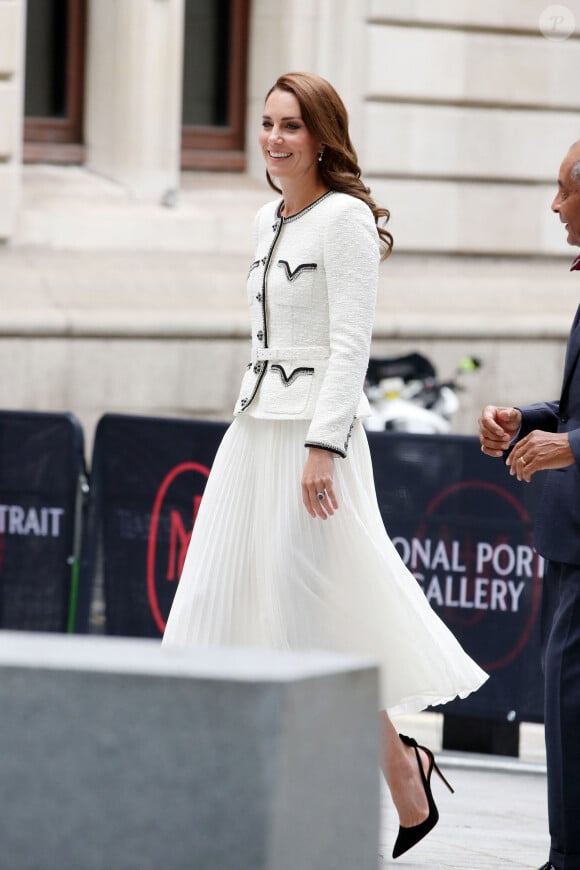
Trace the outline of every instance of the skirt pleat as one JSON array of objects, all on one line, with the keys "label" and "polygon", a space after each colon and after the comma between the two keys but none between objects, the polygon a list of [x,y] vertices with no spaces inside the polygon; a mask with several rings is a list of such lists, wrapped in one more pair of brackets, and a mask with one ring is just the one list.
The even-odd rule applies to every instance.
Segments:
[{"label": "skirt pleat", "polygon": [[309,421],[272,421],[237,416],[223,438],[208,479],[164,637],[164,645],[190,646],[239,645],[273,649],[326,650],[373,657],[381,666],[381,707],[392,713],[410,713],[466,695],[480,687],[487,677],[432,609],[413,575],[406,568],[385,530],[376,497],[370,453],[364,428],[358,422],[353,430],[347,458],[335,460],[335,487],[340,509],[326,521],[311,518],[302,503],[301,478],[308,451],[304,446]]}]

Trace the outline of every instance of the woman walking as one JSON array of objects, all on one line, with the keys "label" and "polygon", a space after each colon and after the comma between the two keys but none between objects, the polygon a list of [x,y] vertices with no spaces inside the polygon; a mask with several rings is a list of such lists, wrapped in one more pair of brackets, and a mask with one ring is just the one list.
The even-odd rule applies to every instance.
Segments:
[{"label": "woman walking", "polygon": [[384,227],[389,212],[377,206],[363,183],[349,134],[346,109],[333,87],[320,77],[304,72],[281,76],[267,94],[259,139],[269,183],[282,197],[260,208],[255,223],[255,252],[247,283],[252,333],[251,356],[243,379],[233,422],[220,445],[204,495],[163,641],[167,645],[235,645],[302,650],[323,649],[373,656],[381,662],[381,700],[384,740],[384,771],[401,823],[393,856],[402,854],[430,831],[438,818],[430,787],[431,770],[437,770],[431,751],[396,733],[388,714],[413,712],[469,694],[485,682],[486,674],[470,659],[432,609],[386,533],[376,499],[370,455],[361,420],[369,410],[362,388],[368,363],[380,259],[390,253],[393,238]]}]

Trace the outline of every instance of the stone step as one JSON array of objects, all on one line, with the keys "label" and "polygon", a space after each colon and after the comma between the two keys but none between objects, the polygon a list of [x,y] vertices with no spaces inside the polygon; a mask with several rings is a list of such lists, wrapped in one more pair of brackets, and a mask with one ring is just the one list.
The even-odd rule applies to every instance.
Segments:
[{"label": "stone step", "polygon": [[[120,186],[81,167],[28,166],[24,169],[22,210],[12,246],[0,249],[3,277],[0,293],[3,315],[0,329],[12,333],[40,328],[76,334],[118,332],[170,335],[244,332],[246,319],[245,278],[253,252],[253,218],[259,206],[276,195],[267,185],[243,173],[183,173],[180,191],[167,194],[164,204],[140,201],[129,196]],[[578,277],[568,272],[569,257],[457,257],[399,253],[396,249],[392,258],[382,265],[375,332],[377,336],[415,337],[442,336],[555,337],[565,335],[576,306]]]},{"label": "stone step", "polygon": [[[136,251],[61,249],[15,245],[0,248],[2,279],[0,283],[0,334],[125,335],[248,335],[248,322],[245,283],[251,252],[230,252],[227,256],[209,252],[141,250]],[[568,263],[559,259],[530,261],[475,258],[434,258],[395,254],[382,266],[374,334],[378,337],[426,337],[533,338],[565,337],[577,305],[578,275],[568,272]]]},{"label": "stone step", "polygon": [[12,243],[17,246],[45,246],[52,249],[92,251],[99,250],[117,250],[210,253],[221,256],[251,252],[253,218],[258,207],[276,195],[267,186],[243,174],[229,173],[184,173],[180,191],[168,191],[159,203],[133,198],[120,186],[81,167],[26,166],[23,172],[22,203]]}]

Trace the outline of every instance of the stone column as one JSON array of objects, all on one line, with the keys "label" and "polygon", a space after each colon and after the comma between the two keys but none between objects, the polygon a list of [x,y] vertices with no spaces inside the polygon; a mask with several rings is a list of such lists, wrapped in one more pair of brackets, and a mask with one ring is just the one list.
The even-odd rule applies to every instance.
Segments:
[{"label": "stone column", "polygon": [[25,24],[25,0],[4,0],[0,5],[0,239],[9,238],[13,228],[20,196],[23,112],[23,80]]},{"label": "stone column", "polygon": [[184,14],[184,0],[89,0],[86,112],[85,132],[88,168],[123,185],[137,198],[158,199],[178,186],[180,166],[181,108]]}]

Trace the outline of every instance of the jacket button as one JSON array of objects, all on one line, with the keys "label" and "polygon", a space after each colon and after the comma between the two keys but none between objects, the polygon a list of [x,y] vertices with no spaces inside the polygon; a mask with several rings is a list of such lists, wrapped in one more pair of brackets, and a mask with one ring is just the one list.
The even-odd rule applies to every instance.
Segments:
[{"label": "jacket button", "polygon": [[263,331],[259,331],[257,334],[257,339],[261,341],[263,339],[264,335]]},{"label": "jacket button", "polygon": [[248,403],[248,399],[246,398],[242,398],[240,401],[241,406],[242,408]]},{"label": "jacket button", "polygon": [[566,424],[567,423],[569,419],[568,416],[564,415],[563,415],[561,416],[560,417],[560,421],[562,424]]},{"label": "jacket button", "polygon": [[255,374],[259,374],[261,372],[262,368],[262,364],[260,363],[256,363],[254,366],[253,370]]},{"label": "jacket button", "polygon": [[258,293],[255,298],[256,298],[257,301],[261,303],[263,298],[261,293]]}]

